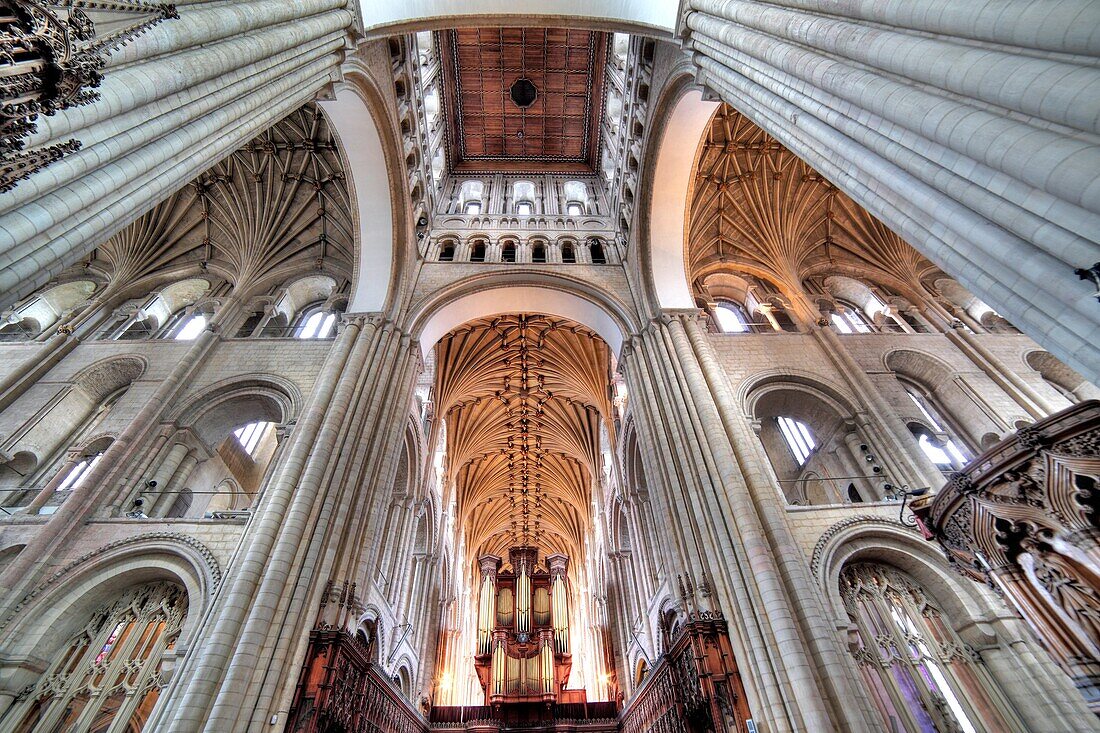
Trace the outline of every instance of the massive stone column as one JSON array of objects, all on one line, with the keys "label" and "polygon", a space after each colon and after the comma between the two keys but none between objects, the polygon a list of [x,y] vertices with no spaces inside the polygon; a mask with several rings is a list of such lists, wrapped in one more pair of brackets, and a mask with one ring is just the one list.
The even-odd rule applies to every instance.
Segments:
[{"label": "massive stone column", "polygon": [[1100,308],[1092,296],[1095,285],[1078,280],[1074,268],[1089,268],[1100,259],[1100,145],[1100,72],[1094,62],[1100,51],[1100,5],[1089,0],[969,2],[923,0],[901,3],[870,0],[686,0],[680,27],[704,83],[819,171],[1012,322],[1094,382],[1100,375],[1100,344],[1095,337]]},{"label": "massive stone column", "polygon": [[[715,382],[681,320],[693,316],[668,312],[624,346],[623,361],[641,443],[654,449],[642,452],[661,516],[659,522],[682,570],[670,569],[670,573],[683,574],[705,593],[713,593],[729,616],[730,630],[754,717],[773,731],[873,730],[868,704],[859,695],[850,665],[844,665],[822,610],[809,599],[815,598],[805,565],[779,512],[779,490],[771,484],[762,489],[763,475],[753,475],[760,457],[747,454],[747,446],[755,440],[747,421],[739,432],[717,403],[722,384]],[[692,605],[694,591],[688,590],[684,602]],[[785,702],[797,698],[797,710]]]},{"label": "massive stone column", "polygon": [[294,434],[278,474],[271,479],[251,530],[249,543],[243,546],[212,613],[210,629],[174,680],[158,726],[173,731],[245,731],[267,726],[272,715],[287,713],[311,628],[330,577],[340,579],[345,589],[352,589],[370,527],[377,533],[380,504],[389,496],[418,365],[418,347],[390,323],[353,317],[338,338]]},{"label": "massive stone column", "polygon": [[178,19],[163,22],[108,59],[98,102],[42,118],[29,146],[76,138],[83,147],[24,181],[0,199],[0,302],[9,303],[36,289],[190,179],[311,98],[335,77],[352,17],[343,0],[252,0],[230,3],[180,2]]}]

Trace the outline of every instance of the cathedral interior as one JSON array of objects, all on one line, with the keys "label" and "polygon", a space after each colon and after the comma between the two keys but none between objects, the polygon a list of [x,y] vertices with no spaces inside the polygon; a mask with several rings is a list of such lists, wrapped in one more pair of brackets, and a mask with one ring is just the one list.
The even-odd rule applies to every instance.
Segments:
[{"label": "cathedral interior", "polygon": [[1092,0],[844,0],[466,0],[179,0],[3,0],[0,16],[0,732],[585,733],[1068,733],[1100,729],[1100,4]]}]

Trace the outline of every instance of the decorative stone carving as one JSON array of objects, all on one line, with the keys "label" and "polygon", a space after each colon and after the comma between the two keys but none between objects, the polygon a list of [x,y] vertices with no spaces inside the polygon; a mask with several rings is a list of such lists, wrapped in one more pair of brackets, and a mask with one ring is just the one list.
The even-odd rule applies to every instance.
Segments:
[{"label": "decorative stone carving", "polygon": [[[100,85],[106,56],[163,20],[178,17],[174,5],[134,0],[108,3],[85,0],[12,0],[4,2],[0,17],[0,192],[7,191],[39,169],[80,148],[81,142],[73,139],[38,148],[25,149],[26,138],[36,131],[38,115],[52,115],[61,110],[90,103],[99,98],[94,89]],[[96,28],[97,21],[113,29],[101,35]]]}]

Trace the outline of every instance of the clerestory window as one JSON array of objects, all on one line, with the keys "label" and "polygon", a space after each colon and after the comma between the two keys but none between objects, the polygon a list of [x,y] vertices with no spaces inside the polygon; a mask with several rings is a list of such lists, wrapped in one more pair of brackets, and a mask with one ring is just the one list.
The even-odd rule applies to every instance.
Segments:
[{"label": "clerestory window", "polygon": [[777,417],[777,423],[784,438],[793,455],[800,466],[804,466],[816,445],[812,434],[807,426],[800,421],[784,416]]}]

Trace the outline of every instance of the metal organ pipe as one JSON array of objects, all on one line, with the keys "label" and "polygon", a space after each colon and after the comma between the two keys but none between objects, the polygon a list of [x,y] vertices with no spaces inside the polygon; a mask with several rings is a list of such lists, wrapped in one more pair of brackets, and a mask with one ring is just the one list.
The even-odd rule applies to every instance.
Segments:
[{"label": "metal organ pipe", "polygon": [[479,601],[477,648],[477,655],[489,655],[492,650],[492,632],[495,625],[497,608],[497,600],[496,577],[501,561],[497,556],[485,555],[480,558],[480,566],[482,578]]},{"label": "metal organ pipe", "polygon": [[540,657],[541,679],[541,690],[543,695],[554,695],[554,658],[549,635],[543,632],[541,636]]},{"label": "metal organ pipe", "polygon": [[560,654],[570,654],[568,608],[568,590],[565,580],[565,575],[568,558],[563,555],[552,555],[547,557],[552,576],[551,589],[551,607],[555,646],[555,651]]},{"label": "metal organ pipe", "polygon": [[530,618],[531,600],[531,583],[526,563],[521,564],[520,573],[516,580],[516,629],[518,633],[528,633],[531,628]]}]

